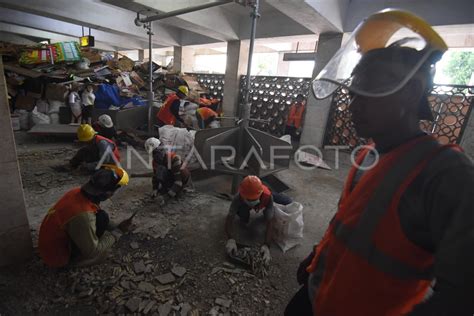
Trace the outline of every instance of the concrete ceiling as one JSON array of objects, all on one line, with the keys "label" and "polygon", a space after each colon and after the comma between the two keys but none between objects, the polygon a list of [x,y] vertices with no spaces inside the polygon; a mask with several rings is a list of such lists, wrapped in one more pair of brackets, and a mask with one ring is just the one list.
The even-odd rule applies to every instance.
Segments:
[{"label": "concrete ceiling", "polygon": [[[97,47],[106,50],[126,50],[148,48],[146,30],[133,24],[138,11],[143,15],[152,15],[210,2],[215,0],[29,0],[0,0],[0,31],[4,40],[20,42],[30,42],[36,39],[48,39],[52,41],[75,40],[82,34],[81,26],[92,28],[92,33],[96,38]],[[261,17],[258,22],[257,31],[257,39],[270,39],[288,36],[315,36],[324,32],[350,32],[366,16],[385,7],[397,7],[410,10],[422,16],[434,25],[474,24],[474,1],[470,0],[286,0],[261,0]],[[250,32],[250,9],[235,3],[228,4],[153,22],[153,48],[176,46],[198,45],[248,39]]]}]

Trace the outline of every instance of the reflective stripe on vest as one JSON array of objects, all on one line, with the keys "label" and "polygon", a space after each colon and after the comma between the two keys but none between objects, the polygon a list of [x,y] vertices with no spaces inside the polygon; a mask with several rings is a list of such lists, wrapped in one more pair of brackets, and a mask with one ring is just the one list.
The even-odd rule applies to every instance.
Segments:
[{"label": "reflective stripe on vest", "polygon": [[176,94],[173,94],[169,95],[165,102],[162,106],[158,112],[157,117],[160,121],[161,121],[166,125],[173,125],[176,123],[176,119],[174,115],[172,114],[170,109],[172,104],[175,100],[179,100],[179,98]]},{"label": "reflective stripe on vest", "polygon": [[[416,139],[393,150],[382,157],[377,165],[363,175],[354,189],[350,191],[351,183],[354,178],[356,167],[351,168],[339,205],[339,209],[320,243],[316,249],[316,255],[308,269],[312,274],[318,264],[319,257],[324,255],[324,267],[322,279],[315,287],[313,308],[315,316],[340,316],[356,311],[355,315],[400,315],[408,312],[423,299],[432,277],[433,256],[407,239],[400,225],[398,214],[398,206],[402,194],[437,153],[448,146],[441,147],[430,135]],[[367,150],[357,160],[359,166]]]},{"label": "reflective stripe on vest", "polygon": [[[120,154],[117,146],[115,142],[114,141],[100,135],[96,135],[95,138],[96,143],[98,143],[103,140],[109,143],[113,146],[113,150],[112,152],[118,162],[120,162]],[[100,158],[102,158],[101,156]]]}]

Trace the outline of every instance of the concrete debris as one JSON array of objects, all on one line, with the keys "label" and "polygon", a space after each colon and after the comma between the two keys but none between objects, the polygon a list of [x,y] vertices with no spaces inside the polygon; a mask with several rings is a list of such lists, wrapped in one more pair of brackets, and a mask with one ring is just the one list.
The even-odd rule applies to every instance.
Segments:
[{"label": "concrete debris", "polygon": [[153,292],[155,288],[152,284],[148,282],[143,282],[143,281],[138,284],[138,289],[139,289],[144,292],[149,292],[149,293]]},{"label": "concrete debris", "polygon": [[180,266],[176,266],[172,268],[171,271],[176,277],[181,277],[185,275],[187,271],[186,268]]},{"label": "concrete debris", "polygon": [[192,310],[192,306],[188,303],[184,303],[180,304],[180,316],[188,316],[189,312]]},{"label": "concrete debris", "polygon": [[132,297],[134,298],[129,299],[125,305],[132,313],[137,311],[141,302],[141,299],[136,297]]},{"label": "concrete debris", "polygon": [[130,248],[134,249],[138,249],[139,248],[139,244],[136,242],[131,242],[130,244]]},{"label": "concrete debris", "polygon": [[214,307],[210,310],[208,315],[213,316],[218,316],[219,314],[219,307],[216,306]]},{"label": "concrete debris", "polygon": [[138,261],[140,262],[134,262],[133,265],[135,273],[139,274],[145,272],[146,268],[146,267],[143,261]]},{"label": "concrete debris", "polygon": [[93,291],[93,290],[91,287],[90,289],[83,291],[80,293],[79,293],[78,297],[81,298],[82,298],[92,295]]},{"label": "concrete debris", "polygon": [[152,300],[153,301],[149,301],[146,306],[145,306],[143,310],[143,314],[147,315],[156,303],[156,302]]},{"label": "concrete debris", "polygon": [[164,285],[172,283],[176,280],[172,273],[167,273],[157,276],[156,278],[160,283]]},{"label": "concrete debris", "polygon": [[216,298],[215,301],[216,304],[223,307],[228,308],[231,306],[232,302],[232,300],[229,300],[221,298]]},{"label": "concrete debris", "polygon": [[159,316],[168,316],[171,311],[172,307],[171,303],[167,302],[166,304],[163,304],[158,307],[158,310]]}]

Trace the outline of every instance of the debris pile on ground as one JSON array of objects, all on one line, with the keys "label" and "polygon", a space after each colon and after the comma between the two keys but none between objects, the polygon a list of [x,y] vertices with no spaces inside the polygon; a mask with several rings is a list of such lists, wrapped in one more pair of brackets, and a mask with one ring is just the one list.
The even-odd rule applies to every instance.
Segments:
[{"label": "debris pile on ground", "polygon": [[[118,110],[147,105],[147,96],[150,88],[148,84],[149,76],[149,62],[136,62],[124,55],[119,54],[115,56],[90,48],[80,48],[76,42],[64,42],[47,45],[41,44],[34,46],[15,45],[0,42],[0,51],[3,56],[4,68],[11,111],[22,117],[35,115],[35,120],[23,120],[22,129],[28,129],[35,124],[69,124],[71,120],[71,110],[68,103],[68,97],[71,92],[77,92],[79,99],[87,86],[91,85],[95,96],[94,107],[101,110],[111,109]],[[157,104],[161,103],[167,94],[177,90],[181,84],[190,87],[191,92],[189,98],[199,104],[200,94],[208,93],[208,90],[200,85],[195,77],[190,75],[185,76],[152,62],[153,72],[153,90]]]},{"label": "debris pile on ground", "polygon": [[251,268],[252,273],[260,277],[264,277],[268,275],[267,266],[264,261],[263,256],[259,249],[255,247],[241,247],[236,251],[235,257],[247,265]]}]

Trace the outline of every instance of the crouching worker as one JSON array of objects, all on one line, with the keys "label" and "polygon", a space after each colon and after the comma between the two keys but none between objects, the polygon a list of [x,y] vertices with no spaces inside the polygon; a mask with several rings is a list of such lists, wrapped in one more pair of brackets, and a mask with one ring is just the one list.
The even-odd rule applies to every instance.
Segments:
[{"label": "crouching worker", "polygon": [[282,194],[272,192],[268,187],[264,185],[258,177],[250,175],[244,178],[239,187],[239,191],[232,201],[226,221],[225,228],[228,240],[226,246],[226,250],[228,254],[236,253],[237,249],[236,241],[233,236],[232,228],[235,216],[239,216],[240,220],[245,224],[249,223],[250,217],[250,211],[253,210],[257,213],[262,212],[266,223],[266,229],[264,245],[260,248],[266,264],[269,264],[271,257],[269,248],[272,237],[272,229],[274,213],[273,202],[280,204],[287,205],[291,203],[292,199]]},{"label": "crouching worker", "polygon": [[111,166],[106,169],[101,169],[95,172],[88,182],[81,187],[75,188],[66,193],[47,213],[40,227],[38,245],[40,256],[45,264],[51,267],[62,267],[71,263],[80,266],[95,264],[105,259],[113,244],[119,239],[121,234],[127,231],[132,221],[127,220],[123,221],[115,228],[110,227],[108,214],[100,208],[99,203],[108,199],[121,187],[128,184],[129,178],[125,170],[115,166]]},{"label": "crouching worker", "polygon": [[166,148],[160,146],[159,140],[155,138],[147,139],[148,146],[146,146],[147,151],[153,155],[153,176],[152,180],[153,192],[153,197],[157,197],[160,196],[159,201],[160,205],[165,205],[170,199],[178,197],[188,182],[190,177],[190,172],[185,166],[180,156],[172,152],[167,151]]},{"label": "crouching worker", "polygon": [[79,141],[86,144],[86,146],[82,147],[70,161],[70,167],[73,169],[77,169],[81,167],[86,170],[92,171],[105,164],[115,165],[120,162],[120,157],[117,145],[114,141],[96,134],[96,132],[89,124],[81,124],[77,130],[77,134]]},{"label": "crouching worker", "polygon": [[105,114],[99,116],[97,121],[93,123],[92,127],[96,131],[98,135],[102,136],[108,139],[116,141],[117,139],[117,132],[114,126],[112,119],[109,115]]},{"label": "crouching worker", "polygon": [[196,110],[196,116],[199,129],[215,128],[219,127],[219,123],[217,120],[218,114],[214,111],[211,109],[207,107],[202,107]]}]

